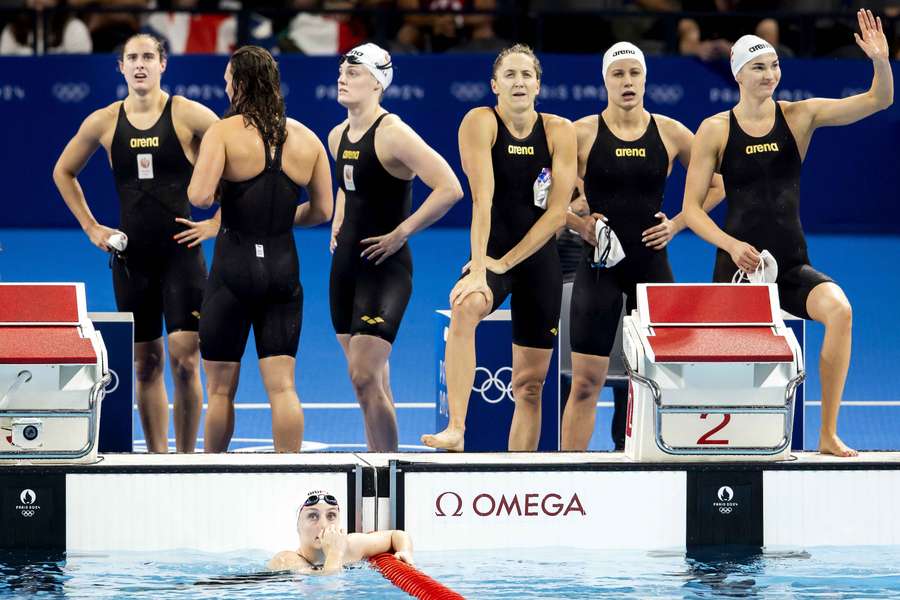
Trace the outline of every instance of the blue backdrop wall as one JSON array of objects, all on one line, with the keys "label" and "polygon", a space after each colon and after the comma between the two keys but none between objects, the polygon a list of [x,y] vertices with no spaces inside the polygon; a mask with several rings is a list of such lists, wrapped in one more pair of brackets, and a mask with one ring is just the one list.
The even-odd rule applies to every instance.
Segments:
[{"label": "blue backdrop wall", "polygon": [[[0,108],[5,137],[0,162],[5,210],[0,213],[0,227],[77,227],[56,191],[50,175],[57,156],[83,119],[93,110],[125,96],[127,90],[112,55],[0,58]],[[818,130],[807,156],[803,177],[802,219],[808,231],[900,232],[900,220],[893,217],[900,194],[900,154],[895,146],[900,138],[900,104],[852,126]],[[468,109],[493,102],[488,80],[493,57],[484,55],[435,55],[431,56],[396,56],[394,85],[388,90],[383,105],[400,115],[448,160],[462,179],[456,140],[458,123]],[[650,58],[646,103],[649,110],[677,118],[694,130],[704,117],[727,109],[737,101],[737,89],[726,63],[704,63],[690,58]],[[287,55],[280,59],[289,116],[308,124],[322,139],[345,114],[336,101],[337,60]],[[543,56],[544,75],[539,109],[574,119],[601,110],[606,101],[598,56]],[[861,60],[783,60],[783,78],[777,93],[779,99],[796,100],[817,96],[842,97],[868,89],[873,74],[870,62]],[[222,76],[227,60],[224,56],[171,57],[162,81],[167,91],[196,99],[221,114],[227,106]],[[107,159],[101,150],[80,176],[90,205],[102,223],[118,224],[118,207]],[[670,216],[679,210],[685,172],[677,167],[668,186],[665,207]],[[470,217],[469,202],[460,202],[440,224],[466,227]],[[416,201],[421,201],[425,190],[417,185]],[[894,63],[895,79],[900,70]]]}]

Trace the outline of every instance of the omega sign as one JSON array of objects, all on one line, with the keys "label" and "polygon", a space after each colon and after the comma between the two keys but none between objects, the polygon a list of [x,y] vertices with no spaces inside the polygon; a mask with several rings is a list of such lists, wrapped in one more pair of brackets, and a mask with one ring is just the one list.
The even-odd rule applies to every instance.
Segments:
[{"label": "omega sign", "polygon": [[508,495],[504,494],[480,493],[469,502],[465,501],[459,493],[451,491],[444,491],[435,498],[435,517],[459,517],[469,510],[479,517],[499,517],[503,516],[518,517],[544,516],[555,517],[565,517],[573,513],[586,517],[586,512],[576,492],[567,499],[556,492],[542,493],[529,493]]}]

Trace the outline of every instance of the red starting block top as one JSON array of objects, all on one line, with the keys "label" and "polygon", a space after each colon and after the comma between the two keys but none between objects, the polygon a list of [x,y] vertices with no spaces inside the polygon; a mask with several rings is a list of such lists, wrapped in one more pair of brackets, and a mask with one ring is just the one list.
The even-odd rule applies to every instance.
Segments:
[{"label": "red starting block top", "polygon": [[90,340],[80,337],[77,327],[71,326],[13,326],[11,327],[0,327],[0,364],[96,364],[97,358]]},{"label": "red starting block top", "polygon": [[26,284],[0,284],[0,323],[79,323],[79,312],[76,285],[67,284],[34,285]]},{"label": "red starting block top", "polygon": [[795,359],[785,338],[774,334],[771,327],[653,327],[654,334],[646,338],[655,355],[655,362],[661,363],[672,362],[791,362]]},{"label": "red starting block top", "polygon": [[774,322],[774,314],[769,287],[765,285],[736,284],[700,285],[647,285],[646,290],[650,324],[714,324],[765,324]]}]

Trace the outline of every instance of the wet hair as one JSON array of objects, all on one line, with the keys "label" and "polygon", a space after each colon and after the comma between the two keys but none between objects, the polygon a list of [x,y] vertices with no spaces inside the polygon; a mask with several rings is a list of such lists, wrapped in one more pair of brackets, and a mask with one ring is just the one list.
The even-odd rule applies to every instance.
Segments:
[{"label": "wet hair", "polygon": [[492,69],[492,79],[496,79],[496,74],[504,58],[513,54],[524,54],[531,58],[534,64],[537,80],[541,81],[542,70],[540,62],[531,47],[525,44],[518,43],[501,50],[495,60]]},{"label": "wet hair", "polygon": [[161,62],[167,60],[167,52],[164,44],[162,40],[154,35],[147,33],[138,33],[129,37],[118,49],[118,56],[119,62],[124,62],[125,49],[131,41],[140,38],[146,38],[155,43],[157,53]]},{"label": "wet hair", "polygon": [[230,66],[232,78],[232,102],[225,116],[242,115],[245,124],[255,127],[268,145],[275,146],[283,144],[287,136],[286,129],[285,102],[280,87],[280,74],[277,64],[272,56],[266,49],[256,46],[244,46],[234,51],[230,59]]}]

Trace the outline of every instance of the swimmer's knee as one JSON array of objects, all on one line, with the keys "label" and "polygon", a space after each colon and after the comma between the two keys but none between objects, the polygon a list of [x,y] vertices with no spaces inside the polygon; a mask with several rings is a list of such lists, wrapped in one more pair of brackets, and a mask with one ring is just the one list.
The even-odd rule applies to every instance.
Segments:
[{"label": "swimmer's knee", "polygon": [[540,403],[544,381],[540,378],[532,376],[524,376],[522,377],[514,377],[513,382],[513,392],[516,402],[522,401],[532,403]]},{"label": "swimmer's knee", "polygon": [[476,323],[483,319],[488,314],[490,307],[486,297],[480,293],[471,293],[464,298],[460,303],[453,306],[451,316],[454,319],[469,323]]}]

